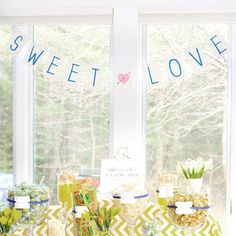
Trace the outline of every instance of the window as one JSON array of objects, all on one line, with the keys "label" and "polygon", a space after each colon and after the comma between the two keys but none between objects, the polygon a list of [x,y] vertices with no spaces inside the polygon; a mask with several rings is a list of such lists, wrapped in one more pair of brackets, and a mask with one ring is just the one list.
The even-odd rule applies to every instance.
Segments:
[{"label": "window", "polygon": [[13,183],[13,143],[12,145],[13,127],[12,123],[13,119],[13,96],[12,69],[12,65],[11,54],[7,51],[5,47],[9,40],[12,35],[12,29],[10,26],[2,25],[0,27],[1,40],[0,49],[0,56],[1,54],[0,61],[0,161],[0,201],[4,199],[4,189]]},{"label": "window", "polygon": [[[236,134],[235,115],[235,66],[230,69],[229,63],[235,64],[235,47],[230,60],[227,56],[215,59],[214,50],[208,41],[213,32],[220,32],[226,43],[235,41],[236,33],[235,16],[228,4],[229,13],[225,13],[219,4],[219,13],[208,13],[212,6],[209,2],[197,3],[199,14],[193,14],[187,9],[193,9],[192,3],[158,4],[152,8],[146,7],[146,2],[134,4],[135,7],[114,7],[115,2],[97,7],[97,3],[66,2],[62,4],[48,4],[40,0],[37,5],[30,3],[14,4],[6,2],[0,6],[2,13],[19,29],[35,42],[35,51],[48,50],[32,70],[23,59],[27,50],[18,54],[14,66],[14,102],[18,101],[20,105],[14,104],[14,116],[13,109],[12,57],[5,49],[4,44],[9,42],[12,32],[11,27],[0,26],[0,137],[0,189],[11,184],[13,168],[12,136],[14,135],[14,176],[17,183],[27,180],[39,183],[42,176],[46,177],[45,182],[53,192],[51,204],[57,204],[56,175],[60,169],[76,169],[81,175],[88,174],[98,175],[102,158],[114,157],[121,148],[127,148],[129,156],[146,164],[146,177],[149,190],[154,193],[157,183],[157,175],[162,170],[175,171],[177,162],[200,157],[213,159],[214,168],[208,175],[205,184],[210,187],[213,209],[218,218],[226,219],[226,211],[229,216],[229,203],[226,208],[226,184],[229,173],[227,140],[228,134],[228,119],[231,118],[230,129],[232,129],[230,152],[231,159],[235,156],[236,150],[234,143]],[[115,89],[116,79],[114,75],[121,68],[131,72],[129,89]],[[183,76],[179,78],[173,78],[168,71],[168,60],[175,57],[181,61]],[[144,79],[141,75],[142,63],[146,57],[154,78],[159,83],[153,86],[148,78],[146,86]],[[186,55],[189,49],[195,50],[196,46],[200,48],[204,66],[203,69]],[[45,73],[53,56],[59,57],[55,75]],[[72,62],[78,64],[78,74],[74,74],[75,83],[67,81]],[[91,65],[100,67],[95,86],[93,89]],[[231,26],[227,24],[214,24],[217,22],[233,22],[234,36],[227,38]],[[147,36],[147,51],[140,53],[141,41]],[[208,24],[176,24],[175,19],[181,22],[208,22]],[[142,23],[147,29],[147,34],[139,34]],[[5,17],[0,16],[1,23],[5,21]],[[112,68],[109,63],[111,54]],[[165,24],[171,20],[174,24]],[[226,228],[226,223],[222,221],[222,225]],[[112,31],[109,24],[112,22]]]},{"label": "window", "polygon": [[[228,101],[228,57],[226,56],[215,60],[216,56],[209,40],[214,32],[219,31],[225,42],[228,42],[228,25],[209,25],[184,24],[186,25],[148,25],[147,30],[147,47],[148,63],[152,69],[153,77],[158,78],[159,83],[155,86],[148,83],[147,90],[146,156],[147,170],[148,179],[153,181],[149,181],[149,187],[153,189],[156,185],[157,174],[162,170],[171,171],[175,171],[177,163],[184,161],[189,158],[194,159],[200,157],[213,160],[214,167],[208,177],[207,186],[211,187],[211,202],[214,212],[220,220],[226,219],[226,202],[227,170],[226,166],[227,158],[227,147],[226,143],[227,139]],[[170,58],[177,58],[181,63],[184,75],[180,78],[175,78],[168,73],[168,63]],[[201,52],[202,62],[204,65],[204,69],[198,65],[190,62],[188,50],[196,50],[196,45]]]},{"label": "window", "polygon": [[[107,25],[64,25],[54,26],[34,25],[34,40],[36,45],[42,45],[60,58],[62,70],[58,65],[58,73],[52,77],[48,77],[43,71],[47,65],[47,59],[43,60],[34,72],[34,175],[36,183],[40,181],[42,175],[46,175],[46,182],[54,190],[52,194],[56,194],[56,174],[61,169],[75,169],[82,174],[89,174],[98,175],[100,172],[101,159],[109,156],[109,77],[108,70],[102,69],[108,67],[110,51],[110,27]],[[74,76],[75,83],[67,81],[68,75],[61,73],[66,71],[70,72],[71,65],[68,63],[74,63],[79,64],[78,74]],[[96,87],[93,87],[91,65],[95,65],[103,68],[97,72]],[[57,199],[54,195],[51,199]]]}]

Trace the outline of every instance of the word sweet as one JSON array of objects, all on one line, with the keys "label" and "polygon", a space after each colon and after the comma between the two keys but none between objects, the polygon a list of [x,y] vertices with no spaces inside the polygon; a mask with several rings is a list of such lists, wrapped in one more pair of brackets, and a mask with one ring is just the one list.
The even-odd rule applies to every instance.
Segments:
[{"label": "word sweet", "polygon": [[[27,62],[33,66],[36,66],[39,62],[41,58],[45,55],[45,50],[40,50],[38,53],[35,48],[34,44],[29,51],[27,57]],[[62,60],[59,56],[55,55],[53,55],[46,69],[46,73],[50,76],[54,76]],[[24,46],[25,44],[25,40],[24,35],[17,35],[14,39],[12,44],[10,44],[9,49],[13,52],[17,52],[21,50]],[[70,82],[75,83],[76,81],[76,76],[78,73],[78,69],[80,65],[76,63],[71,63],[71,66],[67,74],[67,81]],[[96,82],[97,74],[99,70],[99,68],[92,67],[91,69],[92,73],[92,86],[94,87]]]}]

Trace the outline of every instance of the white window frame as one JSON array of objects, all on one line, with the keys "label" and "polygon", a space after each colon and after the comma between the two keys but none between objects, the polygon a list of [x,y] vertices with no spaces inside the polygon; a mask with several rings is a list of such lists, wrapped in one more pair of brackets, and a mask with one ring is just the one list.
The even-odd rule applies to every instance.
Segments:
[{"label": "white window frame", "polygon": [[[25,57],[28,50],[28,41],[26,47],[21,50],[14,58],[13,63],[13,178],[14,184],[18,184],[24,182],[33,182],[33,72],[32,67],[28,66],[23,60]],[[26,25],[22,25],[20,26],[16,26],[18,30],[33,39],[33,27]]]},{"label": "white window frame", "polygon": [[[208,22],[233,23],[231,34],[231,65],[236,64],[236,6],[233,0],[224,1],[222,0],[218,3],[219,7],[213,9],[214,4],[213,1],[207,0],[202,3],[197,2],[191,0],[187,2],[183,0],[172,2],[166,1],[162,4],[149,0],[136,4],[132,2],[134,6],[120,7],[117,1],[110,1],[110,5],[102,1],[95,1],[88,0],[83,3],[73,0],[68,3],[50,3],[49,7],[45,9],[48,1],[44,0],[30,3],[26,1],[17,2],[13,5],[11,1],[2,1],[0,4],[1,13],[0,18],[0,23],[6,23],[6,17],[12,22],[23,25],[21,29],[30,35],[31,26],[27,23],[104,23],[111,22],[112,18],[111,11],[114,5],[113,32],[111,55],[113,65],[124,66],[122,55],[127,55],[127,63],[131,65],[142,64],[142,60],[143,56],[140,48],[145,38],[141,33],[141,29],[140,24],[155,23],[176,23],[176,19],[181,23],[193,23]],[[137,76],[132,93],[123,93],[111,87],[111,124],[110,131],[111,140],[110,147],[111,148],[110,157],[114,156],[119,146],[124,144],[123,138],[129,130],[128,138],[136,141],[128,144],[133,156],[142,160],[145,166],[145,128],[144,123],[145,117],[144,108],[145,108],[142,77],[141,69],[134,75]],[[32,73],[25,68],[17,58],[14,60],[14,118],[14,170],[15,182],[20,182],[25,180],[32,181],[33,156],[32,125]],[[236,145],[233,144],[236,142],[236,66],[230,66],[229,118],[228,157],[229,161],[228,166],[229,173],[228,184],[228,209],[231,208],[231,214],[228,222],[232,221],[229,235],[233,235],[236,230],[233,222],[236,222],[236,190],[233,179],[236,179]],[[131,30],[132,34],[139,38],[138,43],[130,43],[135,38],[130,36],[129,41],[124,42],[127,47],[131,47],[130,50],[134,51],[136,58],[132,55],[128,55],[126,50],[119,52],[119,50],[123,50],[120,43],[121,38],[118,32],[126,33],[127,30]],[[130,105],[130,110],[125,106],[120,108],[118,98],[122,95],[122,101],[129,101]],[[127,15],[130,11],[126,22],[119,17]],[[24,76],[23,83],[19,83],[22,77],[18,78],[20,72]],[[156,7],[144,7],[148,4],[152,4]],[[117,129],[118,122],[121,127],[121,131]],[[136,115],[129,116],[131,112]],[[119,120],[124,115],[125,119]],[[135,149],[135,144],[140,149]],[[134,128],[138,131],[133,133]],[[137,122],[132,123],[135,118]],[[130,126],[126,127],[129,121]],[[81,5],[86,8],[80,8]],[[129,24],[123,24],[128,22],[129,18]],[[19,109],[19,103],[22,109]]]},{"label": "white window frame", "polygon": [[156,14],[152,14],[152,9],[149,13],[145,12],[145,14],[141,15],[141,22],[143,25],[144,30],[144,34],[146,34],[146,25],[151,24],[186,24],[186,21],[188,24],[213,23],[220,23],[231,24],[231,27],[229,27],[229,48],[230,52],[229,57],[229,80],[228,84],[229,88],[228,99],[228,126],[227,149],[228,153],[227,158],[227,174],[228,172],[227,181],[227,210],[226,208],[227,216],[227,224],[228,228],[226,230],[225,235],[231,235],[233,236],[236,231],[236,226],[232,223],[236,221],[236,189],[234,186],[234,179],[236,179],[236,161],[234,157],[236,156],[236,145],[233,144],[236,142],[236,66],[232,66],[236,64],[236,13],[200,13],[191,13],[193,14],[185,13],[180,14],[178,13]]},{"label": "white window frame", "polygon": [[[112,54],[111,65],[115,71],[121,69],[130,70],[132,83],[129,89],[118,89],[113,76],[113,80],[111,90],[111,104],[110,108],[111,112],[110,116],[111,118],[111,129],[110,137],[111,141],[110,145],[111,149],[111,157],[114,157],[121,146],[128,147],[128,155],[133,159],[141,161],[145,171],[145,162],[144,141],[143,110],[144,112],[143,93],[142,66],[141,67],[142,61],[141,34],[139,22],[139,16],[137,8],[133,7],[119,7],[114,10],[112,31],[113,35],[112,40]],[[143,180],[145,185],[145,175],[144,172]],[[127,16],[129,19],[127,22]]]},{"label": "white window frame", "polygon": [[236,224],[235,226],[236,218],[236,190],[235,186],[236,174],[236,144],[235,146],[236,140],[236,65],[236,23],[231,26],[230,36],[231,40],[230,66],[229,75],[229,108],[228,142],[228,167],[227,165],[228,173],[228,195],[229,197],[228,202],[228,206],[227,206],[230,211],[230,215],[228,215],[228,219],[230,223],[229,236],[234,235],[236,231]]},{"label": "white window frame", "polygon": [[[33,67],[26,64],[21,60],[26,56],[27,49],[23,50],[15,56],[13,63],[13,114],[13,180],[15,185],[23,182],[34,183],[33,165],[34,161],[34,152],[33,148],[34,142],[33,131],[34,133],[33,116],[34,84],[33,71]],[[25,34],[31,41],[29,44],[33,42],[33,28],[34,24],[45,24],[49,25],[68,24],[111,24],[111,16],[107,15],[98,15],[94,16],[86,15],[72,16],[58,17],[26,17],[22,16],[16,17],[8,17],[9,21],[2,19],[3,23],[13,24],[15,19],[17,21],[16,30]]]}]

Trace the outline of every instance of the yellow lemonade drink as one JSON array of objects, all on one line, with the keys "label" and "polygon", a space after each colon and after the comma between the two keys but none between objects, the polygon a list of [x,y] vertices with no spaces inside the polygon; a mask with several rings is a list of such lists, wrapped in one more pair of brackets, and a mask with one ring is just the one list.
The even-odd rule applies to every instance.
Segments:
[{"label": "yellow lemonade drink", "polygon": [[73,182],[76,178],[77,177],[70,172],[62,171],[64,172],[59,173],[58,176],[58,201],[63,205],[67,205],[69,209],[70,208],[73,206],[72,194],[73,188]]},{"label": "yellow lemonade drink", "polygon": [[67,182],[69,183],[60,183],[58,187],[59,195],[59,202],[63,205],[65,205],[66,202],[68,205],[68,207],[72,207],[71,193],[73,188],[73,183]]}]

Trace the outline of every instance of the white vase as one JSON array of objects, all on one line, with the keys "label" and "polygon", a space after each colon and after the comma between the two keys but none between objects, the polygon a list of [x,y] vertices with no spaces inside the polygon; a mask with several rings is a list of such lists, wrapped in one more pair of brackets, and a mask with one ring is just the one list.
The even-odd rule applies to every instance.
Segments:
[{"label": "white vase", "polygon": [[203,179],[202,178],[198,178],[196,179],[187,179],[188,183],[188,192],[191,193],[200,193],[201,191]]}]

